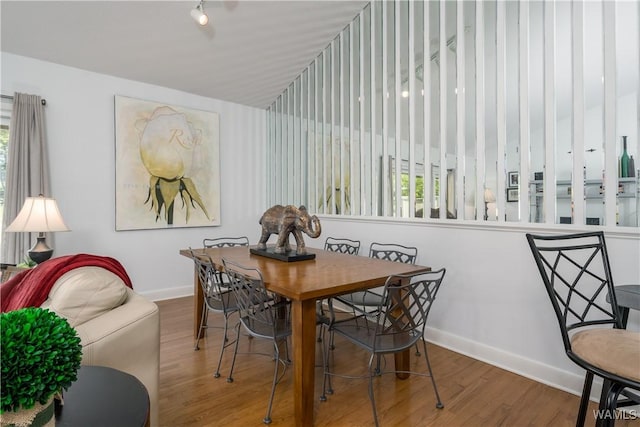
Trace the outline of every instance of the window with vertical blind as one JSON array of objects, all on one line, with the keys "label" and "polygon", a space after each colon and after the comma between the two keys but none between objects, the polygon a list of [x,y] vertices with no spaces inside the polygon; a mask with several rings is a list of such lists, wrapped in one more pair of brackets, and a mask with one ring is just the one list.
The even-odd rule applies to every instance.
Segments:
[{"label": "window with vertical blind", "polygon": [[564,224],[639,227],[638,163],[622,177],[623,135],[627,142],[627,157],[636,159],[640,150],[639,41],[640,4],[636,2],[450,1],[412,2],[371,2],[318,56],[268,109],[269,178],[268,199],[270,203],[306,205],[311,212],[334,215],[422,218],[426,220]]}]

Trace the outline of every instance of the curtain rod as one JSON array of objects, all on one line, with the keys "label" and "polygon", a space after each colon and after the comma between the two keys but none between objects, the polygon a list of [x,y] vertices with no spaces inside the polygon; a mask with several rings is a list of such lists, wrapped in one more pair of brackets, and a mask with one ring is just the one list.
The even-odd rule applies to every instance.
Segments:
[{"label": "curtain rod", "polygon": [[[14,97],[12,96],[1,94],[0,93],[0,98],[9,100],[13,101]],[[46,105],[46,99],[42,99],[41,102],[42,105]]]}]

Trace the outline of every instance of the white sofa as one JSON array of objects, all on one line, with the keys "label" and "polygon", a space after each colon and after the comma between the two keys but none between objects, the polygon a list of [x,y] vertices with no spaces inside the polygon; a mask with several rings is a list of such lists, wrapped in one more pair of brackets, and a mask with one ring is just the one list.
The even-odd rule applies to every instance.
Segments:
[{"label": "white sofa", "polygon": [[158,413],[159,365],[160,331],[159,312],[157,305],[141,296],[126,286],[118,276],[105,269],[98,267],[80,267],[66,273],[58,279],[51,290],[47,299],[41,306],[47,308],[66,318],[77,331],[83,347],[82,365],[95,365],[111,367],[128,373],[138,378],[148,390],[150,401],[150,426],[159,426]]}]

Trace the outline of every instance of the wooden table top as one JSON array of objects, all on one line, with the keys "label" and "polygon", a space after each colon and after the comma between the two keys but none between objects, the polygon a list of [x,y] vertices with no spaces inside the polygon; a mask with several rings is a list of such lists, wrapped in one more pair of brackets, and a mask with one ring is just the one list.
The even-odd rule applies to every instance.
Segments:
[{"label": "wooden table top", "polygon": [[[361,256],[338,253],[307,247],[307,252],[316,254],[316,258],[312,260],[286,262],[251,254],[248,247],[237,247],[194,249],[195,255],[205,253],[210,256],[217,268],[222,268],[222,257],[246,267],[259,269],[262,273],[267,289],[294,300],[308,300],[324,298],[382,285],[386,277],[393,274],[405,274],[423,271],[430,271],[430,267],[400,263]],[[190,250],[182,249],[179,254],[191,258]]]}]

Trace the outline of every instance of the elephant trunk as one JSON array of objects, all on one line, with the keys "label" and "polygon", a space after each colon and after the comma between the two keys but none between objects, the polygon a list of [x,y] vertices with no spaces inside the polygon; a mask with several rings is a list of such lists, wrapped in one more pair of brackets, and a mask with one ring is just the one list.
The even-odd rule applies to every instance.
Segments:
[{"label": "elephant trunk", "polygon": [[321,227],[320,222],[317,216],[313,215],[312,217],[311,215],[311,221],[306,229],[304,230],[306,234],[312,238],[316,238],[320,236],[321,232]]}]

